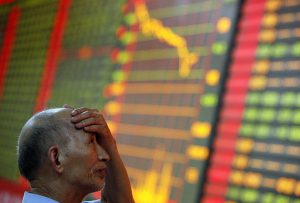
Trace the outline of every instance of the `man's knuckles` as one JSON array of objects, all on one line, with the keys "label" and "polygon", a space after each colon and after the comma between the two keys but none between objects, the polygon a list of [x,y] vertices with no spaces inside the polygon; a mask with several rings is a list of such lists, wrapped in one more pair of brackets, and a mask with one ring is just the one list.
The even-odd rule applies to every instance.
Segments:
[{"label": "man's knuckles", "polygon": [[100,113],[94,112],[86,111],[78,115],[72,117],[71,120],[73,122],[78,122],[83,120],[86,119],[92,118],[93,117],[98,118],[102,117],[98,114]]}]

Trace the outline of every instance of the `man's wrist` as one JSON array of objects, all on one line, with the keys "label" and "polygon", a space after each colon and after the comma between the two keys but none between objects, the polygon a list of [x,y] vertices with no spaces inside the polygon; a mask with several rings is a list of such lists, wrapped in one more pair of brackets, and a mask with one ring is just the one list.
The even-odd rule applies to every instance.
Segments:
[{"label": "man's wrist", "polygon": [[111,157],[112,156],[119,155],[119,154],[116,142],[113,142],[115,143],[111,143],[107,148],[107,151]]}]

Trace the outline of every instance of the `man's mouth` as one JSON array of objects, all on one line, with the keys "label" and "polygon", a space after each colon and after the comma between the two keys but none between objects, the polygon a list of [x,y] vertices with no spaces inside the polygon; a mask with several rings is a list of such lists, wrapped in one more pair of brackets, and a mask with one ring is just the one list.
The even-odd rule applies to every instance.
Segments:
[{"label": "man's mouth", "polygon": [[105,178],[106,174],[106,167],[102,167],[104,168],[101,168],[94,170],[94,174],[95,174],[100,177],[103,178]]}]

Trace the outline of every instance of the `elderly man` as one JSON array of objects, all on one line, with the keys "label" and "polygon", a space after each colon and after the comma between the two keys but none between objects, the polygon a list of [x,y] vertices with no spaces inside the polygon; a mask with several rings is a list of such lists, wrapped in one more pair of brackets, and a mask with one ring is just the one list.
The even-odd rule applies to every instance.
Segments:
[{"label": "elderly man", "polygon": [[103,117],[97,110],[85,108],[79,108],[75,109],[67,106],[65,108],[49,109],[36,114],[25,124],[20,134],[18,145],[18,163],[20,172],[30,183],[31,187],[31,191],[24,194],[23,203],[80,203],[87,194],[97,191],[102,190],[102,196],[101,200],[91,202],[103,203],[107,202],[112,203],[130,203],[134,202],[132,195],[129,179],[126,171],[117,149],[116,143]]}]

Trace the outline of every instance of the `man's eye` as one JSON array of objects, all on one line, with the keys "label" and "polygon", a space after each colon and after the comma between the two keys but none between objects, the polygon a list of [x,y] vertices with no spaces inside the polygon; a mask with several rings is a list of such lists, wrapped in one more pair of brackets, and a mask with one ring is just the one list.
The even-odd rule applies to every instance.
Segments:
[{"label": "man's eye", "polygon": [[89,143],[94,143],[96,138],[94,137],[96,136],[91,136],[90,139]]}]

